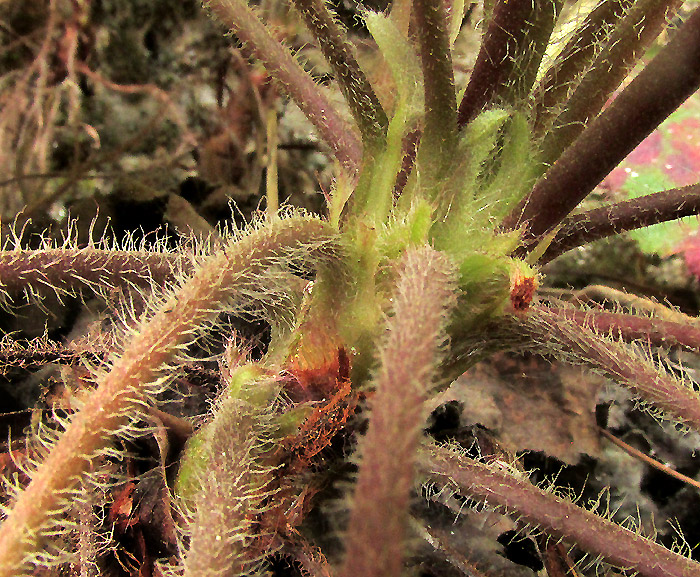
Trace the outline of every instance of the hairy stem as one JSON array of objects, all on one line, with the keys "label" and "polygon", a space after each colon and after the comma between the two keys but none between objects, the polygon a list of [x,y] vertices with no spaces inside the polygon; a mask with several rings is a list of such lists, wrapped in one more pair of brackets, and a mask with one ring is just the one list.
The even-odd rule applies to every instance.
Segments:
[{"label": "hairy stem", "polygon": [[525,245],[518,253],[523,254],[531,250],[536,241],[558,224],[647,136],[700,86],[700,9],[696,9],[671,40],[604,112],[595,119],[536,184],[531,192],[503,222],[503,227],[510,230],[524,224],[523,240]]},{"label": "hairy stem", "polygon": [[287,48],[274,39],[266,27],[253,10],[244,0],[207,0],[205,4],[225,26],[229,27],[241,43],[245,54],[262,62],[271,76],[281,85],[283,89],[315,126],[320,136],[329,147],[340,163],[351,172],[355,172],[360,165],[362,154],[362,146],[355,130],[344,120],[309,74],[296,61]]},{"label": "hairy stem", "polygon": [[197,475],[197,489],[188,529],[189,545],[183,564],[183,577],[217,577],[256,574],[269,551],[269,547],[252,547],[252,541],[257,538],[269,546],[269,536],[260,535],[256,527],[256,520],[266,507],[265,503],[274,493],[272,483],[274,467],[264,465],[272,448],[269,437],[273,431],[271,406],[259,406],[225,392],[216,409],[213,420],[197,433],[202,444],[198,457],[205,460],[206,466]]},{"label": "hairy stem", "polygon": [[[406,253],[394,298],[393,316],[389,320],[389,334],[380,352],[381,365],[376,376],[376,391],[372,400],[369,429],[361,444],[362,456],[347,535],[346,558],[339,577],[400,577],[403,573],[403,562],[410,496],[414,481],[414,461],[426,413],[424,405],[434,374],[438,351],[443,341],[447,310],[452,301],[452,270],[445,257],[432,249],[424,248]],[[415,314],[416,307],[422,311],[420,315]]]},{"label": "hairy stem", "polygon": [[562,4],[560,0],[498,0],[479,52],[475,66],[459,106],[458,125],[462,127],[469,123],[483,110],[492,105],[512,104],[526,97],[535,80],[537,71]]},{"label": "hairy stem", "polygon": [[429,446],[420,464],[421,469],[434,481],[517,514],[522,521],[541,527],[548,534],[576,544],[581,549],[600,556],[613,565],[633,570],[643,577],[700,577],[700,565],[687,558],[673,552],[653,541],[583,509],[564,499],[535,487],[526,479],[517,477],[508,471],[509,466],[501,467],[472,460],[446,448]]},{"label": "hairy stem", "polygon": [[583,322],[577,316],[564,313],[557,309],[550,310],[546,307],[531,307],[527,316],[516,322],[514,328],[526,336],[541,354],[550,355],[569,363],[587,366],[620,383],[652,407],[663,411],[664,415],[676,419],[683,424],[700,432],[700,394],[693,389],[692,383],[683,381],[669,372],[643,348],[643,342],[637,350],[613,337],[600,334],[595,324]]},{"label": "hairy stem", "polygon": [[266,268],[284,258],[289,250],[300,251],[306,242],[318,248],[330,239],[327,226],[320,221],[305,217],[291,217],[255,231],[208,258],[189,280],[163,300],[151,317],[142,321],[125,344],[123,352],[113,363],[111,370],[99,378],[97,390],[93,391],[33,475],[30,485],[19,494],[0,528],[0,577],[15,577],[28,567],[33,550],[40,548],[41,541],[63,509],[69,505],[71,492],[97,456],[109,446],[115,434],[128,434],[132,421],[138,414],[139,408],[152,402],[158,387],[159,370],[196,338],[202,324],[213,319],[232,298],[241,295],[249,300],[255,295],[264,298],[256,281]]},{"label": "hairy stem", "polygon": [[541,162],[545,165],[551,164],[575,139],[584,129],[587,122],[598,114],[610,96],[629,73],[634,65],[654,39],[660,34],[670,16],[676,12],[683,0],[637,0],[630,10],[616,26],[606,46],[602,49],[576,89],[564,105],[561,113],[554,121],[553,126],[545,137],[541,147]]},{"label": "hairy stem", "polygon": [[526,24],[526,35],[529,41],[518,54],[518,70],[510,83],[509,102],[517,104],[527,99],[537,78],[537,74],[551,37],[553,30],[561,12],[563,0],[535,0],[533,4],[532,13]]},{"label": "hairy stem", "polygon": [[598,47],[609,38],[615,24],[626,12],[635,0],[604,0],[590,13],[544,74],[533,91],[532,115],[535,135],[541,135],[551,122],[553,115],[561,111],[562,104],[597,54]]},{"label": "hairy stem", "polygon": [[367,145],[380,144],[384,141],[388,125],[388,119],[373,89],[356,59],[352,48],[340,24],[326,6],[325,0],[294,0],[295,5],[302,15],[306,24],[318,41],[323,55],[332,68],[341,91]]},{"label": "hairy stem", "polygon": [[548,248],[538,262],[544,264],[572,249],[597,240],[632,230],[697,214],[700,210],[700,183],[679,188],[670,189],[570,216],[565,219]]},{"label": "hairy stem", "polygon": [[47,289],[53,291],[58,295],[74,295],[85,289],[103,293],[120,287],[141,290],[173,280],[177,271],[188,265],[187,259],[174,253],[138,251],[117,251],[87,247],[80,249],[13,250],[0,252],[0,294],[11,295],[23,292],[34,296]]},{"label": "hairy stem", "polygon": [[[653,346],[666,347],[681,347],[687,350],[700,353],[700,328],[689,323],[683,323],[667,321],[651,317],[643,317],[636,315],[593,310],[580,310],[572,308],[556,307],[547,307],[546,312],[573,322],[582,327],[600,334],[608,334],[618,337],[626,342],[642,341]],[[534,304],[533,309],[538,310],[543,307]]]},{"label": "hairy stem", "polygon": [[448,168],[453,159],[457,142],[457,115],[455,86],[448,30],[448,23],[444,3],[436,0],[414,0],[413,6],[419,40],[424,80],[425,108],[425,123],[418,151],[417,162],[426,174],[429,186],[435,183]]},{"label": "hairy stem", "polygon": [[27,341],[17,341],[6,335],[0,341],[0,375],[5,375],[9,368],[29,368],[38,367],[50,363],[57,363],[69,365],[77,365],[83,362],[96,363],[100,362],[107,352],[89,344],[83,345],[65,345],[61,343],[51,341],[47,338],[43,337]]}]

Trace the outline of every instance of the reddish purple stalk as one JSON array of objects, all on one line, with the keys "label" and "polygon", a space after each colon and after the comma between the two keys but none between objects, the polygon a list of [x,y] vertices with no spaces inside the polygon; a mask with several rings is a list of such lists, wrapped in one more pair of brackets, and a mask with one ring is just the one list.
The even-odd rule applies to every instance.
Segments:
[{"label": "reddish purple stalk", "polygon": [[532,191],[503,222],[503,228],[510,229],[524,227],[523,236],[524,246],[516,253],[522,255],[530,251],[543,236],[563,220],[627,155],[700,86],[700,9],[696,9],[671,40],[602,114],[592,121],[576,140],[536,184]]},{"label": "reddish purple stalk", "polygon": [[570,216],[565,219],[548,248],[538,262],[544,264],[572,249],[597,240],[632,230],[697,214],[700,210],[700,183],[663,191]]},{"label": "reddish purple stalk", "polygon": [[340,577],[398,577],[402,576],[408,512],[415,475],[415,461],[426,414],[424,404],[434,377],[437,356],[444,337],[443,330],[448,310],[453,298],[451,265],[443,255],[427,247],[410,251],[404,257],[393,301],[393,313],[388,322],[389,333],[380,351],[380,366],[375,377],[376,389],[372,399],[369,428],[361,444],[362,458],[353,497],[353,502],[347,536],[347,551]]},{"label": "reddish purple stalk", "polygon": [[461,492],[518,515],[519,520],[542,528],[547,534],[575,543],[580,549],[602,557],[610,563],[619,567],[633,570],[643,577],[700,577],[700,565],[689,559],[673,552],[649,539],[578,507],[572,503],[534,486],[526,479],[517,477],[502,468],[472,460],[447,449],[431,446],[420,465],[429,477],[440,484],[454,487]]}]

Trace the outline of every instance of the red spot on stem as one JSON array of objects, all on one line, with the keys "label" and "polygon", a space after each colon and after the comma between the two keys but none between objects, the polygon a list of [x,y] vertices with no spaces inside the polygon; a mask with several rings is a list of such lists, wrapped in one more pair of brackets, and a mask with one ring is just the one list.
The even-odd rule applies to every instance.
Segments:
[{"label": "red spot on stem", "polygon": [[516,312],[526,311],[529,307],[533,299],[537,286],[537,282],[535,277],[525,276],[518,272],[512,277],[511,282],[510,299],[512,307]]}]

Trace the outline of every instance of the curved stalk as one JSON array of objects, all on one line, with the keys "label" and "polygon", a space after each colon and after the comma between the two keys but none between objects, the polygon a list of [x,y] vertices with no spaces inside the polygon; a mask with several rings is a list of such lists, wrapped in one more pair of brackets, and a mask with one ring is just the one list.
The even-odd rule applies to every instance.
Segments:
[{"label": "curved stalk", "polygon": [[305,23],[318,41],[323,55],[332,68],[341,91],[366,144],[370,148],[383,144],[388,126],[388,119],[372,87],[356,59],[352,48],[340,24],[327,7],[325,0],[294,0],[294,4],[304,18]]},{"label": "curved stalk", "polygon": [[154,285],[162,285],[174,279],[178,271],[189,272],[192,264],[184,257],[175,253],[140,251],[119,251],[88,247],[79,249],[52,248],[36,250],[13,250],[0,252],[0,293],[8,296],[24,292],[33,296],[47,290],[54,291],[58,296],[78,294],[82,289],[101,293],[121,287],[145,290]]},{"label": "curved stalk", "polygon": [[629,390],[654,409],[663,411],[663,417],[671,418],[688,427],[700,432],[700,394],[694,390],[692,383],[672,374],[649,353],[645,353],[641,347],[637,349],[615,338],[614,332],[610,336],[599,333],[595,323],[588,323],[584,320],[555,308],[551,310],[547,307],[531,307],[529,313],[521,319],[514,319],[514,328],[526,336],[530,347],[534,347],[539,353],[552,356],[570,364],[586,366],[614,380]]},{"label": "curved stalk", "polygon": [[595,57],[601,42],[606,42],[614,28],[615,23],[623,16],[635,0],[604,0],[590,13],[544,74],[533,91],[532,100],[533,133],[539,137],[552,122],[552,117],[560,112],[566,98],[579,81]]},{"label": "curved stalk", "polygon": [[583,550],[600,556],[609,563],[625,569],[630,569],[645,577],[700,577],[700,564],[673,552],[653,541],[575,505],[571,502],[535,487],[526,479],[513,475],[507,466],[501,467],[472,460],[448,449],[430,445],[420,463],[421,469],[434,481],[518,515],[520,521],[540,527],[548,534],[574,543]]},{"label": "curved stalk", "polygon": [[329,228],[319,220],[303,217],[294,217],[272,223],[231,244],[205,260],[192,277],[160,303],[150,317],[140,323],[125,344],[122,354],[113,362],[111,370],[99,378],[97,387],[86,400],[82,408],[71,420],[44,460],[33,474],[30,485],[19,493],[0,528],[0,577],[15,577],[28,569],[34,551],[41,550],[41,541],[47,536],[61,511],[70,505],[75,487],[97,457],[107,452],[114,436],[134,434],[132,422],[138,415],[142,406],[150,404],[161,385],[159,371],[195,339],[202,326],[216,317],[231,299],[248,301],[267,297],[258,285],[260,275],[270,266],[289,256],[291,252],[323,247],[329,240]]},{"label": "curved stalk", "polygon": [[[379,354],[381,363],[376,376],[376,391],[373,397],[369,428],[361,444],[362,455],[347,535],[346,558],[339,577],[400,577],[403,573],[403,561],[411,491],[414,483],[414,462],[426,413],[424,404],[433,379],[438,352],[445,337],[443,330],[449,308],[453,301],[451,265],[444,256],[429,247],[406,253],[394,297],[393,315],[389,320],[389,330],[386,341]],[[422,311],[420,317],[414,313],[416,307]]]},{"label": "curved stalk", "polygon": [[627,76],[634,65],[654,39],[661,33],[667,21],[678,9],[683,0],[637,0],[626,15],[621,19],[612,33],[607,44],[600,52],[590,68],[583,77],[573,93],[564,104],[561,112],[544,138],[541,147],[541,162],[545,165],[551,164],[575,139],[584,129],[588,121],[596,116],[613,93]]},{"label": "curved stalk", "polygon": [[434,0],[414,0],[413,10],[416,21],[422,63],[425,100],[425,122],[418,151],[417,164],[423,172],[427,187],[432,188],[443,177],[453,159],[457,143],[457,110],[454,77],[446,14],[444,4]]},{"label": "curved stalk", "polygon": [[499,105],[511,105],[527,97],[535,80],[537,72],[562,5],[561,0],[500,0],[494,8],[493,15],[486,32],[471,76],[459,106],[458,124],[461,129],[492,104]]},{"label": "curved stalk", "polygon": [[[594,310],[581,310],[570,307],[546,307],[547,312],[572,321],[578,325],[601,334],[609,334],[617,336],[625,342],[643,341],[653,346],[664,347],[680,347],[700,354],[700,328],[690,323],[695,319],[688,318],[686,323],[669,321],[651,317],[643,317],[636,315]],[[538,310],[543,307],[533,304],[533,310]]]}]

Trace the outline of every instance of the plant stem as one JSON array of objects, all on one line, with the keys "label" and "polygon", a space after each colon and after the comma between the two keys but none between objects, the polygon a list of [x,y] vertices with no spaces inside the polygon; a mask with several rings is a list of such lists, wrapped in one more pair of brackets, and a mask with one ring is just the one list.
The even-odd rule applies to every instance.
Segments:
[{"label": "plant stem", "polygon": [[599,428],[600,433],[610,441],[631,456],[682,482],[700,490],[700,482],[683,474],[651,457],[628,444],[615,436],[605,429]]},{"label": "plant stem", "polygon": [[47,338],[43,337],[27,341],[17,341],[6,335],[0,341],[0,375],[6,375],[9,368],[22,368],[27,369],[41,366],[50,363],[56,363],[68,365],[77,365],[83,362],[98,363],[108,354],[97,345],[87,344],[83,346],[77,345],[73,346],[51,341]]},{"label": "plant stem", "polygon": [[588,121],[596,116],[614,91],[627,76],[634,65],[654,39],[660,34],[670,16],[676,12],[683,0],[637,0],[630,10],[616,26],[606,46],[600,51],[591,67],[582,78],[580,83],[563,106],[561,113],[554,121],[553,126],[542,141],[540,161],[546,166],[550,165],[576,138],[584,129]]},{"label": "plant stem", "polygon": [[154,285],[161,285],[173,280],[177,271],[191,267],[186,258],[174,253],[139,251],[119,251],[87,247],[80,249],[69,249],[13,250],[0,252],[0,293],[8,296],[22,292],[33,295],[41,293],[42,289],[52,290],[58,295],[74,295],[85,289],[101,293],[120,287],[144,290]]},{"label": "plant stem", "polygon": [[523,238],[524,245],[517,253],[521,255],[530,251],[536,241],[562,221],[624,158],[700,86],[700,9],[696,9],[671,40],[604,112],[593,121],[536,184],[532,191],[504,221],[502,226],[508,230],[524,225]]},{"label": "plant stem", "polygon": [[304,18],[305,23],[318,41],[324,57],[333,69],[341,91],[359,128],[366,145],[372,148],[382,144],[385,138],[388,124],[388,119],[374,91],[354,55],[352,47],[339,23],[328,8],[324,0],[294,0],[294,4]]},{"label": "plant stem", "polygon": [[483,110],[492,105],[511,105],[528,95],[562,4],[561,0],[499,0],[493,11],[493,15],[486,32],[472,73],[459,107],[458,126],[462,128],[474,119]]},{"label": "plant stem", "polygon": [[396,177],[393,195],[394,200],[399,198],[403,192],[407,184],[414,167],[416,159],[418,147],[420,142],[422,133],[421,129],[417,128],[410,131],[404,136],[402,144],[402,158],[401,167]]},{"label": "plant stem", "polygon": [[536,80],[538,71],[550,40],[553,30],[561,12],[564,0],[534,0],[532,12],[526,23],[526,36],[529,42],[521,48],[517,61],[517,70],[513,79],[511,77],[508,102],[517,104],[527,99]]},{"label": "plant stem", "polygon": [[[407,253],[403,260],[394,300],[393,316],[388,320],[389,330],[387,339],[380,351],[381,364],[376,376],[376,391],[372,399],[369,429],[361,444],[361,460],[347,535],[346,558],[339,577],[400,577],[403,573],[403,562],[410,496],[414,481],[414,462],[426,413],[424,404],[434,376],[437,354],[445,336],[443,331],[449,307],[452,303],[452,269],[444,256],[430,248],[422,248]],[[421,310],[421,315],[414,314],[417,308]]]},{"label": "plant stem", "polygon": [[507,466],[502,468],[472,460],[446,448],[429,446],[420,464],[421,469],[434,481],[444,485],[451,486],[466,494],[517,514],[521,521],[538,526],[551,535],[575,543],[581,549],[601,556],[613,565],[633,570],[644,577],[700,577],[700,565],[687,558],[673,552],[653,541],[532,485],[528,480],[517,477],[510,473]]},{"label": "plant stem", "polygon": [[[274,432],[272,403],[252,403],[224,392],[215,410],[213,419],[199,430],[202,446],[197,448],[197,456],[207,464],[196,475],[197,489],[187,529],[189,544],[183,564],[183,577],[213,577],[221,575],[246,575],[258,573],[271,548],[269,536],[259,535],[256,521],[270,505],[275,493],[272,481],[275,467],[271,465],[270,453],[275,451],[270,439]],[[256,536],[260,544],[255,543]]]},{"label": "plant stem", "polygon": [[613,29],[614,25],[626,12],[635,0],[604,0],[589,14],[564,48],[557,56],[554,62],[547,70],[533,91],[532,115],[534,120],[533,133],[539,136],[551,122],[552,115],[560,112],[563,103],[573,88],[595,57],[601,42],[606,41]]},{"label": "plant stem", "polygon": [[278,165],[278,131],[277,112],[273,109],[267,110],[266,127],[266,169],[265,173],[266,185],[266,215],[269,220],[276,218],[279,208],[279,188]]},{"label": "plant stem", "polygon": [[589,325],[574,315],[563,314],[559,309],[550,310],[546,307],[531,307],[529,313],[521,319],[515,319],[515,330],[521,331],[540,354],[550,355],[570,364],[587,366],[623,385],[652,407],[663,411],[664,416],[677,419],[681,423],[700,432],[700,394],[694,390],[692,384],[674,376],[641,348],[637,350],[617,339],[599,334],[594,324]]},{"label": "plant stem", "polygon": [[287,48],[274,39],[266,27],[253,10],[244,0],[206,0],[205,4],[225,26],[229,27],[239,40],[246,55],[262,62],[270,75],[276,80],[318,130],[319,135],[330,148],[334,155],[343,166],[352,173],[357,172],[362,156],[362,146],[356,132],[341,116],[309,74],[298,63]]},{"label": "plant stem", "polygon": [[[546,308],[547,314],[552,314],[571,321],[584,328],[600,334],[609,334],[617,336],[626,342],[642,341],[654,346],[665,347],[681,347],[687,350],[700,353],[700,328],[688,323],[682,323],[667,321],[651,317],[642,317],[637,315],[591,310],[582,310],[555,306]],[[533,305],[533,310],[538,310],[544,307]]]},{"label": "plant stem", "polygon": [[663,191],[570,216],[565,219],[548,248],[538,262],[544,264],[572,249],[610,236],[660,223],[698,214],[700,210],[700,183]]},{"label": "plant stem", "polygon": [[442,1],[432,0],[414,0],[413,7],[419,41],[424,80],[425,107],[425,122],[418,152],[417,163],[423,171],[429,187],[435,184],[448,169],[453,159],[457,143],[457,109],[453,70],[446,12]]},{"label": "plant stem", "polygon": [[189,280],[163,300],[150,318],[143,320],[127,341],[122,354],[113,363],[111,370],[98,379],[98,386],[85,401],[82,410],[75,415],[46,458],[37,468],[28,487],[19,494],[0,528],[0,577],[17,577],[31,561],[32,551],[40,549],[42,540],[65,507],[69,506],[74,488],[96,457],[105,452],[115,435],[133,433],[133,420],[139,416],[140,408],[151,403],[160,386],[159,370],[196,338],[201,326],[216,317],[231,299],[253,300],[266,297],[265,290],[258,286],[260,274],[269,266],[284,258],[290,250],[303,251],[305,242],[316,248],[322,247],[329,239],[328,227],[320,221],[306,217],[294,217],[271,223],[208,258]]}]

